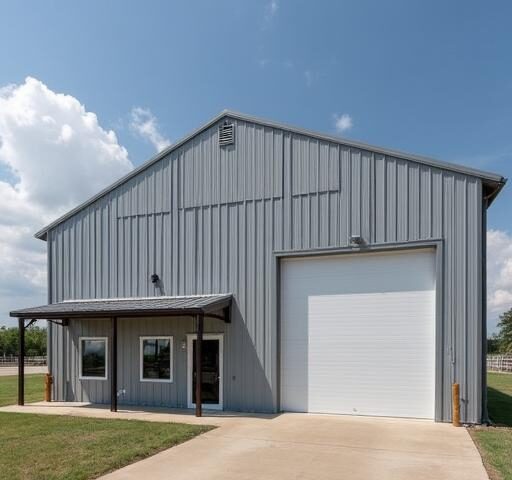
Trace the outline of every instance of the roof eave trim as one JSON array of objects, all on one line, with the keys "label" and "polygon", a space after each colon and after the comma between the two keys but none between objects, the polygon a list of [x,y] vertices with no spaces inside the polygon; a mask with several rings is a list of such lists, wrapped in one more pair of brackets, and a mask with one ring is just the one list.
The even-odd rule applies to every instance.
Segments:
[{"label": "roof eave trim", "polygon": [[488,209],[490,206],[506,184],[508,180],[507,178],[502,177],[501,181],[494,185],[494,189],[484,198],[488,201],[486,205]]},{"label": "roof eave trim", "polygon": [[[229,307],[232,303],[232,294],[215,294],[213,295],[192,295],[187,298],[200,297],[213,297],[210,302],[199,306],[192,306],[157,308],[146,308],[130,309],[123,305],[118,308],[91,310],[77,310],[72,308],[68,310],[60,311],[55,309],[55,305],[63,306],[66,301],[55,304],[48,305],[17,310],[9,312],[10,317],[26,319],[56,319],[79,318],[98,318],[121,317],[145,317],[158,316],[209,315]],[[91,300],[76,301],[82,305],[92,301]],[[186,297],[168,297],[177,299]],[[45,311],[41,311],[42,308],[49,308]],[[156,300],[162,297],[152,297]],[[93,304],[97,300],[92,300]],[[71,301],[69,305],[74,305]],[[109,301],[102,299],[101,301]]]},{"label": "roof eave trim", "polygon": [[321,140],[329,141],[351,147],[363,149],[406,160],[424,164],[434,167],[480,178],[498,183],[503,181],[504,177],[498,174],[478,169],[436,159],[429,157],[378,146],[359,141],[322,133],[315,131],[292,126],[282,123],[264,119],[233,111],[225,111],[224,114],[236,119],[261,124],[261,125],[315,138]]},{"label": "roof eave trim", "polygon": [[202,308],[187,308],[185,309],[175,309],[165,310],[161,309],[153,310],[142,310],[138,311],[132,310],[106,311],[82,312],[46,312],[42,313],[18,312],[16,311],[10,312],[10,316],[15,318],[44,320],[49,319],[59,319],[80,318],[84,319],[91,318],[102,318],[119,317],[123,318],[132,317],[174,316],[181,316],[207,314]]}]

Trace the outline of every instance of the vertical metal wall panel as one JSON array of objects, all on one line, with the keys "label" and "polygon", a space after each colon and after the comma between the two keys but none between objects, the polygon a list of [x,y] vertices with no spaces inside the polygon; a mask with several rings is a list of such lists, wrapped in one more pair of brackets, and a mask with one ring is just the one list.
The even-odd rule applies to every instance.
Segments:
[{"label": "vertical metal wall panel", "polygon": [[[225,408],[246,411],[274,411],[277,407],[277,319],[275,315],[274,251],[348,246],[350,235],[360,234],[369,244],[441,239],[443,244],[442,332],[443,345],[438,388],[442,394],[442,408],[437,417],[445,421],[451,419],[451,382],[461,383],[463,421],[478,422],[481,418],[482,327],[481,270],[481,213],[482,185],[480,179],[333,142],[233,118],[235,126],[235,145],[218,146],[218,125],[214,125],[50,231],[48,235],[50,298],[53,302],[73,298],[96,298],[233,292],[235,298],[232,324],[208,323],[209,332],[225,331]],[[183,371],[176,376],[175,390],[147,389],[138,382],[137,346],[132,339],[153,328],[180,336],[194,328],[190,320],[141,320],[120,321],[121,376],[128,402],[180,406],[184,403]],[[77,378],[76,337],[80,332],[101,332],[105,324],[74,321],[68,333],[60,326],[51,327],[51,368],[56,380],[55,393],[57,399],[85,399],[102,402],[108,400],[108,386],[84,387]],[[149,281],[152,272],[160,275],[162,292]],[[184,362],[175,337],[176,364]]]},{"label": "vertical metal wall panel", "polygon": [[387,186],[386,177],[386,160],[385,155],[375,154],[374,159],[374,171],[375,179],[374,186],[375,208],[374,212],[375,220],[375,225],[374,238],[376,243],[384,243],[386,240],[386,199],[387,191],[386,184]]},{"label": "vertical metal wall panel", "polygon": [[349,236],[352,234],[360,235],[361,233],[361,175],[362,163],[361,150],[351,149],[350,168],[350,178],[349,182],[350,190],[350,223]]},{"label": "vertical metal wall panel", "polygon": [[386,213],[385,217],[386,225],[386,229],[385,242],[397,242],[397,227],[398,217],[397,200],[398,196],[397,181],[397,164],[396,160],[392,158],[388,158],[386,161],[386,176],[385,180],[386,184],[386,196],[385,200],[386,208]]},{"label": "vertical metal wall panel", "polygon": [[340,185],[341,189],[339,193],[340,209],[340,245],[348,245],[348,239],[350,228],[351,230],[350,223],[351,188],[350,175],[350,148],[344,146],[340,146]]},{"label": "vertical metal wall panel", "polygon": [[418,164],[409,164],[408,172],[409,176],[409,186],[408,231],[407,240],[419,240],[420,236],[420,223],[421,219],[420,208],[420,179],[419,172],[420,168]]},{"label": "vertical metal wall panel", "polygon": [[419,221],[419,238],[430,238],[432,235],[432,194],[433,196],[432,187],[432,173],[430,169],[422,166],[420,167],[419,190],[420,190],[419,197],[419,205],[418,209]]},{"label": "vertical metal wall panel", "polygon": [[372,227],[371,223],[372,213],[370,209],[371,207],[372,188],[371,181],[371,167],[372,157],[371,152],[362,151],[360,159],[361,166],[360,171],[360,200],[359,198],[360,210],[359,214],[360,220],[360,233],[367,242],[371,242],[372,234]]},{"label": "vertical metal wall panel", "polygon": [[[462,394],[463,399],[468,399],[467,370],[467,345],[469,333],[467,327],[467,228],[466,207],[467,203],[466,192],[466,177],[454,175],[454,184],[455,214],[454,244],[456,245],[454,255],[455,282],[454,289],[455,293],[454,300],[455,307],[454,318],[460,318],[460,322],[456,323],[454,334],[456,347],[457,357],[461,361],[456,361],[456,378],[461,378]],[[467,403],[462,401],[461,408],[462,412],[461,415],[467,418]]]},{"label": "vertical metal wall panel", "polygon": [[408,240],[408,234],[409,218],[408,214],[409,210],[409,203],[410,199],[409,194],[408,171],[410,163],[402,160],[397,160],[397,179],[396,177],[397,184],[396,199],[397,197],[396,206],[396,240],[399,242],[403,242]]}]

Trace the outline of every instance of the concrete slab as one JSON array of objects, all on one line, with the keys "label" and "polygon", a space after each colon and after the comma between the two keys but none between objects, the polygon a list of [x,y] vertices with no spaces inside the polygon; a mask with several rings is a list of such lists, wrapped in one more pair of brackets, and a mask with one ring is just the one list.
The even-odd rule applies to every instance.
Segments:
[{"label": "concrete slab", "polygon": [[33,402],[24,406],[12,405],[0,407],[0,412],[45,414],[52,415],[62,415],[99,418],[124,419],[157,422],[173,422],[219,426],[234,423],[238,419],[248,422],[252,420],[269,420],[278,416],[276,415],[254,414],[250,415],[245,413],[222,411],[203,411],[203,417],[195,417],[194,410],[190,409],[174,409],[149,407],[119,406],[117,413],[111,412],[108,405],[91,404],[87,402]]},{"label": "concrete slab", "polygon": [[189,412],[159,409],[123,410],[114,415],[105,407],[97,408],[87,404],[41,403],[22,407],[2,407],[0,411],[9,411],[88,416],[107,418],[125,418],[155,421],[212,424],[220,427],[190,441],[102,477],[105,480],[129,480],[142,478],[183,480],[192,478],[236,480],[271,479],[361,479],[398,480],[402,479],[427,480],[488,480],[481,458],[468,433],[464,428],[455,428],[450,425],[417,420],[303,414],[261,415],[248,416],[226,412],[209,413],[198,419]]}]

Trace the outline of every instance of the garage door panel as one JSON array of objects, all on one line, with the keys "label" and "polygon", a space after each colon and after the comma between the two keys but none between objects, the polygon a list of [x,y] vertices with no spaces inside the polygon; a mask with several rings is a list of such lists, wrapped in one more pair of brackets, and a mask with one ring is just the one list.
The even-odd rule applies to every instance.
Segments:
[{"label": "garage door panel", "polygon": [[[339,257],[285,261],[282,266],[281,345],[281,403],[284,410],[336,413],[434,418],[435,352],[435,278],[434,257],[431,251],[422,252],[381,255],[359,255]],[[364,278],[370,285],[370,292],[365,291]]]}]

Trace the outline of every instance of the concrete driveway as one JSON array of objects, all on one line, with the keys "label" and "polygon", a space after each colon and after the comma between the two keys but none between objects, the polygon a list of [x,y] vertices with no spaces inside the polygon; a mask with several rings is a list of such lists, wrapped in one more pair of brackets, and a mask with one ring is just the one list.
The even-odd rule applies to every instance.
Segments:
[{"label": "concrete driveway", "polygon": [[183,480],[200,479],[246,480],[261,479],[320,479],[439,480],[483,480],[488,478],[477,450],[465,429],[424,421],[338,416],[295,414],[284,414],[273,418],[249,418],[245,417],[225,418],[217,429],[171,449],[102,477],[109,480],[137,480],[142,478]]}]

